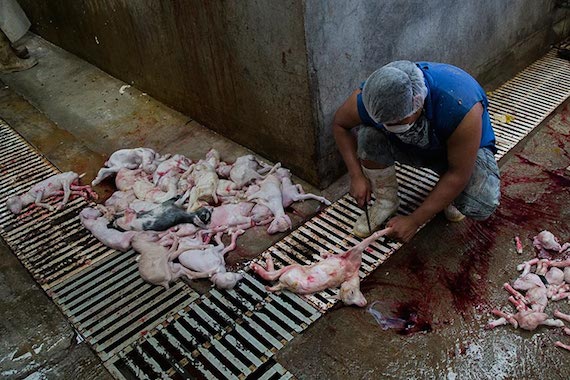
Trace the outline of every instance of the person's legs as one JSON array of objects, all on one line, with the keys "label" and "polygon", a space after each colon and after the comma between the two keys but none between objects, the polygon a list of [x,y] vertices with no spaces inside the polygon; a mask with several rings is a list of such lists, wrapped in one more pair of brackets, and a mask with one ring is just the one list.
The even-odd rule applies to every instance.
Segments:
[{"label": "person's legs", "polygon": [[356,236],[363,237],[367,237],[381,226],[387,218],[391,216],[399,208],[399,199],[397,194],[398,186],[391,146],[386,134],[377,128],[362,126],[358,134],[358,156],[361,161],[363,172],[370,181],[376,199],[375,203],[368,208],[368,212],[370,220],[370,230],[368,226],[368,221],[364,213],[359,216],[354,226],[353,232]]},{"label": "person's legs", "polygon": [[461,213],[470,218],[477,220],[485,220],[492,214],[499,205],[500,197],[500,175],[496,160],[492,152],[485,148],[480,148],[478,152],[474,170],[466,187],[460,195],[454,200],[453,204]]},{"label": "person's legs", "polygon": [[38,62],[34,59],[22,59],[18,57],[11,47],[10,42],[8,38],[3,31],[0,30],[0,72],[7,73],[21,71],[28,69],[34,66]]}]

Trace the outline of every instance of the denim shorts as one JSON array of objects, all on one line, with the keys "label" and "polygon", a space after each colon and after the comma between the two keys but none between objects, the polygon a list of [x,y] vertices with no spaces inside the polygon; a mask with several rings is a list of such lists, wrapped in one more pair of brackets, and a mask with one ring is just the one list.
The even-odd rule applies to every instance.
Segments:
[{"label": "denim shorts", "polygon": [[[496,160],[490,149],[481,147],[478,151],[474,169],[467,185],[453,203],[458,210],[466,216],[476,220],[485,220],[492,214],[499,205],[500,197],[500,174]],[[447,158],[444,152],[429,154],[417,154],[404,149],[402,145],[392,142],[385,132],[374,127],[362,126],[358,133],[358,157],[362,160],[370,160],[389,167],[396,162],[419,168],[428,168],[440,175],[447,171]]]}]

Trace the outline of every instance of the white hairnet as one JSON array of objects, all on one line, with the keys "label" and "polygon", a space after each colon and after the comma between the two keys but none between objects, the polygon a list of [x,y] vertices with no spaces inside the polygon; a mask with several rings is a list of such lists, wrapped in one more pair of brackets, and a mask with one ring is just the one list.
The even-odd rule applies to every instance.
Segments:
[{"label": "white hairnet", "polygon": [[399,121],[411,115],[423,106],[427,93],[427,89],[422,71],[411,61],[395,61],[384,66],[372,73],[366,81],[362,91],[362,97],[363,103],[367,111],[373,120],[379,123],[390,123]]}]

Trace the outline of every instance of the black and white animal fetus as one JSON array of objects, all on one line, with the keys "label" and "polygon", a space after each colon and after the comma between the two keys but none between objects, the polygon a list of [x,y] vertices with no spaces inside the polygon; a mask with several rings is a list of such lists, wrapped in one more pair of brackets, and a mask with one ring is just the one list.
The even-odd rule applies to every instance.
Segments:
[{"label": "black and white animal fetus", "polygon": [[207,208],[201,208],[193,212],[188,212],[175,205],[177,196],[148,211],[137,212],[130,210],[126,210],[123,216],[115,220],[114,224],[119,228],[126,230],[132,230],[141,231],[145,230],[160,231],[164,231],[173,226],[184,223],[191,223],[199,227],[204,228],[210,223],[211,215],[211,209]]}]

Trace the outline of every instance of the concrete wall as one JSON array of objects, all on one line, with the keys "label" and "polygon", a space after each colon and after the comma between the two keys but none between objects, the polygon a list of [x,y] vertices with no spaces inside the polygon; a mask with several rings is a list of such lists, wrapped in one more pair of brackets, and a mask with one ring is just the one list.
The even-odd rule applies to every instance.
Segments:
[{"label": "concrete wall", "polygon": [[298,175],[310,182],[317,183],[315,134],[309,92],[303,20],[304,6],[299,0],[274,1],[252,0],[242,1],[180,0],[174,1],[132,0],[19,0],[33,24],[32,30],[53,43],[75,54],[116,77],[135,86],[219,133],[234,140],[275,161],[281,161]]},{"label": "concrete wall", "polygon": [[33,23],[33,30],[45,38],[181,111],[210,128],[290,168],[295,174],[320,187],[328,185],[345,170],[335,146],[330,127],[335,110],[359,83],[380,66],[395,59],[426,60],[448,62],[464,68],[485,84],[496,83],[526,66],[543,53],[554,37],[553,23],[568,14],[554,10],[554,0],[227,0],[174,0],[170,1],[144,0],[19,0]]},{"label": "concrete wall", "polygon": [[319,128],[319,177],[327,179],[337,176],[345,169],[335,147],[330,127],[335,110],[345,99],[372,71],[391,61],[401,59],[447,62],[463,68],[486,85],[498,80],[499,73],[511,75],[523,68],[545,52],[553,38],[552,26],[555,19],[559,20],[568,14],[554,8],[554,1],[546,0],[377,0],[346,1],[342,0],[306,1],[305,23],[312,96]]}]

